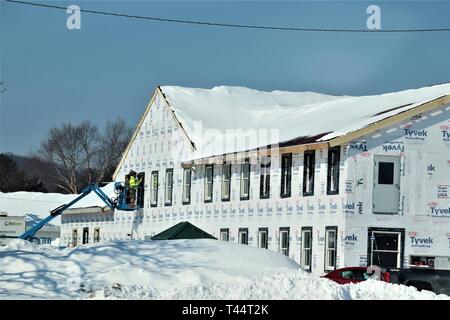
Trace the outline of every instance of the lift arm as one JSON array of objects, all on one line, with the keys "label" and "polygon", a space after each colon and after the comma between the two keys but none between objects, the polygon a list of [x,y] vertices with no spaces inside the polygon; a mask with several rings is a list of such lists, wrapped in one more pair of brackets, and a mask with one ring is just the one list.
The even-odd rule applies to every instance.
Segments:
[{"label": "lift arm", "polygon": [[38,223],[31,228],[20,236],[19,237],[20,239],[24,239],[26,240],[34,237],[35,233],[57,216],[61,215],[63,211],[64,211],[82,199],[90,193],[93,192],[99,196],[104,203],[111,209],[114,209],[116,206],[116,202],[112,200],[95,184],[91,184],[84,188],[79,196],[67,204],[62,205],[52,210],[49,216]]}]

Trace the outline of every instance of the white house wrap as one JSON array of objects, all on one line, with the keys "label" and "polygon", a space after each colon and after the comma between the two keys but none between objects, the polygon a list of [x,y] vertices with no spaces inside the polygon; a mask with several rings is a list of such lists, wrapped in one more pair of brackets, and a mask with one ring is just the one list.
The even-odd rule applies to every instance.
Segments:
[{"label": "white house wrap", "polygon": [[123,181],[130,170],[145,173],[144,207],[133,212],[73,209],[62,215],[62,244],[73,244],[76,229],[76,242],[80,244],[83,229],[86,242],[131,238],[146,239],[181,221],[188,221],[220,239],[268,248],[290,256],[308,270],[320,274],[339,267],[376,264],[385,267],[406,267],[412,264],[449,268],[450,259],[450,83],[374,96],[357,97],[325,95],[311,92],[263,92],[240,87],[217,87],[210,89],[199,89],[163,86],[157,88],[139,123],[114,175],[115,181]]}]

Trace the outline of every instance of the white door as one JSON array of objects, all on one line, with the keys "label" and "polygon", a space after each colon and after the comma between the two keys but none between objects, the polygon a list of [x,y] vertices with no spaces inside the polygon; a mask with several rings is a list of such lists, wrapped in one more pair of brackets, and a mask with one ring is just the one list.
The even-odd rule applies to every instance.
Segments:
[{"label": "white door", "polygon": [[400,156],[386,156],[374,155],[374,177],[373,200],[373,212],[376,213],[397,214],[399,209],[400,181]]}]

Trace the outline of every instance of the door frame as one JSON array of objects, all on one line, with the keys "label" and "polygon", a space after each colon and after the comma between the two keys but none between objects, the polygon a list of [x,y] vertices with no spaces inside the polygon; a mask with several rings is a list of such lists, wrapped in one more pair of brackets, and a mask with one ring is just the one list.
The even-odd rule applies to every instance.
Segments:
[{"label": "door frame", "polygon": [[400,264],[399,262],[400,267],[398,268],[403,268],[404,266],[404,262],[405,240],[405,229],[403,228],[392,228],[374,227],[370,227],[368,228],[367,239],[367,266],[370,266],[372,251],[372,244],[371,240],[372,232],[391,233],[399,233],[400,235],[400,250],[399,254]]},{"label": "door frame", "polygon": [[[372,214],[398,215],[400,212],[400,206],[401,184],[401,175],[402,157],[399,155],[392,155],[374,154],[372,163],[373,165],[373,179],[371,196],[372,196]],[[398,191],[397,208],[397,212],[393,213],[394,212],[379,212],[375,211],[375,190],[376,184],[375,182],[376,180],[378,185],[378,178],[377,176],[379,172],[379,165],[377,170],[376,163],[378,157],[385,158],[398,158],[398,185],[397,189]],[[395,165],[394,168],[394,181],[393,185],[395,186]]]}]

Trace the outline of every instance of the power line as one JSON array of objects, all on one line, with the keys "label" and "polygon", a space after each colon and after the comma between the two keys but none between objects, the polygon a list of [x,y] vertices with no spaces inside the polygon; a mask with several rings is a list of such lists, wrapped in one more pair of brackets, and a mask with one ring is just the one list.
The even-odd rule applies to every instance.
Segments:
[{"label": "power line", "polygon": [[[207,26],[231,28],[252,29],[268,30],[287,31],[323,32],[342,32],[365,33],[395,33],[418,32],[441,32],[450,31],[450,27],[438,28],[412,29],[384,29],[376,30],[362,29],[349,29],[307,28],[293,27],[271,26],[256,25],[236,24],[221,23],[200,21],[186,20],[165,18],[145,16],[134,15],[85,9],[80,9],[81,12],[102,15],[119,17],[154,21],[175,23]],[[4,0],[8,2],[25,5],[48,8],[63,10],[67,10],[67,7],[30,2],[15,0]]]}]

